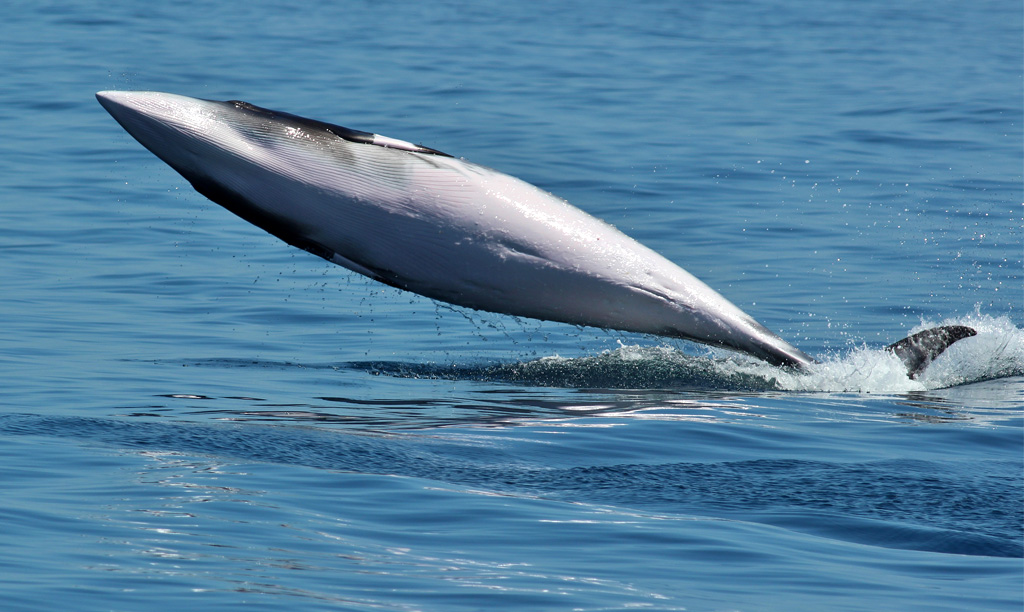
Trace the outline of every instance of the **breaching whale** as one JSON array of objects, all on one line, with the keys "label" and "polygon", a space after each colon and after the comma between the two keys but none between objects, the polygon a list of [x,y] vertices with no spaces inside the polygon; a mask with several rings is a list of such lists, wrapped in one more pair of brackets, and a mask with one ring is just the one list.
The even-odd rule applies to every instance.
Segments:
[{"label": "breaching whale", "polygon": [[[517,316],[685,339],[740,351],[780,366],[806,367],[814,361],[691,274],[623,233],[553,195],[519,179],[427,147],[236,101],[212,101],[159,92],[103,91],[96,98],[126,131],[190,182],[199,193],[290,244],[385,284],[463,307]],[[968,329],[930,329],[889,348],[904,360],[912,377]]]}]

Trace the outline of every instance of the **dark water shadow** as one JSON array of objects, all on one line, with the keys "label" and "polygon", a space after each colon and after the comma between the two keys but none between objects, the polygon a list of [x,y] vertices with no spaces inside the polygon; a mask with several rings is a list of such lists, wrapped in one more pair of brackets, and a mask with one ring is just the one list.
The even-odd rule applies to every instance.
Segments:
[{"label": "dark water shadow", "polygon": [[779,389],[775,377],[731,371],[723,366],[727,361],[677,353],[671,357],[650,357],[631,359],[614,352],[594,356],[569,359],[547,358],[523,362],[476,364],[426,364],[391,361],[366,361],[345,363],[344,367],[373,374],[404,378],[460,380],[505,383],[530,386],[584,389],[661,389],[672,390],[742,392],[775,391]]},{"label": "dark water shadow", "polygon": [[[339,373],[338,393],[309,396],[300,390],[284,393],[288,401],[256,396],[208,396],[186,393],[167,393],[154,396],[158,401],[122,407],[122,415],[138,417],[158,416],[283,423],[289,422],[374,431],[403,431],[451,427],[506,427],[552,419],[559,420],[634,414],[656,409],[672,410],[672,420],[721,418],[723,410],[739,415],[751,409],[741,398],[779,394],[772,379],[723,371],[718,362],[706,358],[681,356],[665,359],[626,360],[611,353],[593,357],[505,363],[447,364],[375,361],[309,364],[257,360],[215,359],[188,361],[188,366],[236,369],[313,370]],[[351,374],[387,377],[381,385],[358,377],[354,383]],[[410,386],[402,381],[428,381]],[[330,384],[317,386],[321,394]]]},{"label": "dark water shadow", "polygon": [[731,359],[716,359],[692,355],[669,349],[649,348],[637,352],[609,351],[597,355],[571,358],[549,357],[523,361],[490,361],[470,363],[445,363],[375,360],[312,364],[239,359],[208,359],[189,361],[187,365],[228,368],[311,369],[360,372],[378,376],[423,380],[444,380],[509,384],[516,386],[573,389],[603,389],[744,392],[780,391],[775,374],[780,370],[759,362],[756,366],[757,372],[744,371]]}]

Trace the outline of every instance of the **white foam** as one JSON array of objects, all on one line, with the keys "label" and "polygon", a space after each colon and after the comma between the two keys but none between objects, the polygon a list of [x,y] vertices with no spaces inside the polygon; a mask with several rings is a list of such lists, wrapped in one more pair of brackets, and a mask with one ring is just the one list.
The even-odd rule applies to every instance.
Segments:
[{"label": "white foam", "polygon": [[942,325],[966,325],[975,329],[979,335],[956,342],[942,354],[914,381],[909,378],[903,365],[897,357],[883,348],[857,348],[845,354],[831,356],[805,374],[784,372],[776,380],[782,389],[802,391],[881,393],[903,393],[944,388],[1003,377],[1024,375],[1024,330],[1018,328],[1006,317],[991,317],[977,312],[969,316],[935,322],[923,321],[907,335]]}]

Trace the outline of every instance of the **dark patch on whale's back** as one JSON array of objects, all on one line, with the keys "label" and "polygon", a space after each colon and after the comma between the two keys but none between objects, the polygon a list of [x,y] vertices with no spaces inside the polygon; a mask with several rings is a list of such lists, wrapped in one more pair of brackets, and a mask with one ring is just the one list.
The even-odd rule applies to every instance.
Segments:
[{"label": "dark patch on whale's back", "polygon": [[[307,128],[325,131],[345,140],[355,143],[382,146],[375,142],[376,134],[349,128],[327,122],[311,119],[285,112],[260,107],[244,101],[236,100],[230,100],[225,103],[230,104],[236,108],[266,117],[267,119],[288,121]],[[449,154],[421,145],[413,145],[412,152],[438,155],[446,157],[453,157]]]}]

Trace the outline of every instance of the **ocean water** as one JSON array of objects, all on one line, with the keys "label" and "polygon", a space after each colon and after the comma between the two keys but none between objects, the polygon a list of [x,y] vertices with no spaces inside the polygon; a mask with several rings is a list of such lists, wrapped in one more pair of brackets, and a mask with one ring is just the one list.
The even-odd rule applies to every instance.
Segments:
[{"label": "ocean water", "polygon": [[[0,25],[0,255],[0,599],[4,610],[664,610],[1020,610],[1024,602],[1024,357],[1022,14],[1011,2],[863,2],[838,4],[774,0],[768,2],[336,3],[9,2]],[[187,183],[123,132],[92,97],[104,89],[146,89],[252,103],[424,144],[523,178],[608,221],[679,264],[824,364],[805,376],[685,342],[460,310],[383,286],[287,246],[194,193]],[[916,382],[880,347],[940,322],[972,324],[980,334],[952,347]]]}]

